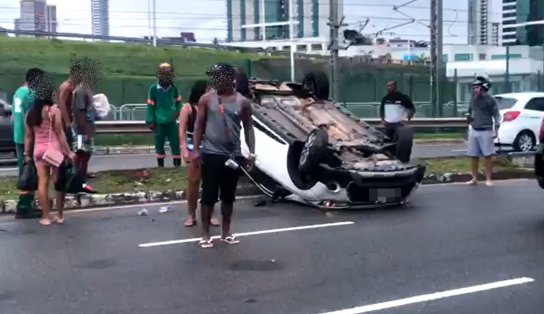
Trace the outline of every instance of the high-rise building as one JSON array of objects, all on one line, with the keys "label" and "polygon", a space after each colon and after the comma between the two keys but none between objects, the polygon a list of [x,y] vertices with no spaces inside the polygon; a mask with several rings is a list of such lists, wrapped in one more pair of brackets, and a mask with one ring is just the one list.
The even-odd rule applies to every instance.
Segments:
[{"label": "high-rise building", "polygon": [[93,35],[100,36],[109,36],[109,7],[108,0],[91,0],[92,27],[92,31]]},{"label": "high-rise building", "polygon": [[490,20],[490,0],[469,0],[468,5],[468,45],[486,45],[491,44],[492,38],[491,39],[492,28],[492,24]]},{"label": "high-rise building", "polygon": [[47,5],[47,16],[46,20],[47,22],[46,27],[46,31],[52,33],[56,33],[58,24],[57,17],[57,13],[56,6],[52,5]]},{"label": "high-rise building", "polygon": [[[243,28],[242,25],[288,21],[289,17],[289,6],[291,2],[294,6],[293,11],[294,18],[298,23],[294,28],[294,38],[313,37],[318,37],[329,38],[328,16],[330,7],[329,0],[227,0],[227,41],[246,41],[278,39],[285,39],[289,38],[289,26],[274,26],[266,27],[266,32],[262,35],[262,27],[248,28]],[[340,18],[343,14],[343,0],[339,0],[339,6],[338,10]]]},{"label": "high-rise building", "polygon": [[532,21],[544,20],[544,1],[540,0],[503,0],[502,11],[502,41],[503,45],[520,45],[539,46],[544,44],[544,25],[537,25],[522,27],[514,27],[511,25]]},{"label": "high-rise building", "polygon": [[45,0],[20,0],[20,18],[15,20],[15,29],[18,30],[36,32],[43,32],[47,31],[47,5]]}]

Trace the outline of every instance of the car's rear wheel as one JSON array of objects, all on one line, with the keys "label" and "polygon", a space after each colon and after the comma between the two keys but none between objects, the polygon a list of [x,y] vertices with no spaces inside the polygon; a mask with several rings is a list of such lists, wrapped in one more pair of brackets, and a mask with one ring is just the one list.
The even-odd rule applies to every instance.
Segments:
[{"label": "car's rear wheel", "polygon": [[410,161],[412,151],[413,141],[413,129],[403,126],[397,129],[395,136],[396,147],[395,148],[395,154],[398,159],[402,162],[407,163]]},{"label": "car's rear wheel", "polygon": [[536,139],[534,135],[531,131],[526,130],[521,132],[516,136],[513,145],[514,150],[523,152],[527,152],[532,151],[536,144]]},{"label": "car's rear wheel", "polygon": [[303,78],[302,84],[307,90],[311,91],[315,98],[319,100],[328,100],[329,96],[329,81],[326,74],[318,71],[318,72],[309,73]]},{"label": "car's rear wheel", "polygon": [[302,173],[308,173],[312,171],[323,159],[327,152],[328,134],[325,130],[321,129],[314,129],[309,135],[303,147],[300,155],[299,166],[299,171]]}]

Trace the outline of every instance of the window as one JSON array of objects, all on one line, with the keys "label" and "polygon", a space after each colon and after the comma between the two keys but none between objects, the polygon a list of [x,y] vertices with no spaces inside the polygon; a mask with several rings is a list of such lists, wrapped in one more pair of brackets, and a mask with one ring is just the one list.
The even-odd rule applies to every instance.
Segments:
[{"label": "window", "polygon": [[503,14],[503,18],[505,18],[516,17],[517,13],[515,12],[511,12],[509,13],[505,13]]},{"label": "window", "polygon": [[461,54],[455,54],[454,59],[456,61],[473,61],[473,55],[468,53],[463,53]]},{"label": "window", "polygon": [[486,60],[486,54],[484,53],[480,53],[479,56],[479,60]]},{"label": "window", "polygon": [[517,101],[517,99],[513,98],[501,97],[499,96],[494,98],[497,100],[498,108],[500,110],[509,109],[514,106]]},{"label": "window", "polygon": [[540,97],[538,98],[534,98],[532,99],[526,104],[525,109],[530,110],[532,110],[544,112],[544,98]]}]

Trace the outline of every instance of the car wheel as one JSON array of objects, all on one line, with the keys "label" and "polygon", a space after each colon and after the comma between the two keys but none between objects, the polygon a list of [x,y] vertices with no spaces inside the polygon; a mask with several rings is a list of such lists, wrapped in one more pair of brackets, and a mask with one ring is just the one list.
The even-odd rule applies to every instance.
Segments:
[{"label": "car wheel", "polygon": [[532,150],[536,144],[536,139],[533,133],[529,131],[526,130],[521,132],[516,136],[513,145],[514,150],[524,152],[528,152]]},{"label": "car wheel", "polygon": [[315,98],[319,100],[327,100],[329,97],[329,81],[326,74],[322,72],[313,72],[315,73],[310,73],[305,76],[302,82],[303,87],[312,92]]},{"label": "car wheel", "polygon": [[410,161],[413,143],[413,129],[408,127],[403,126],[398,128],[395,136],[396,148],[395,146],[396,153],[396,157],[402,162],[407,163]]},{"label": "car wheel", "polygon": [[248,98],[250,98],[251,97],[249,85],[249,81],[248,77],[246,73],[242,68],[238,67],[236,69],[236,91]]},{"label": "car wheel", "polygon": [[303,147],[300,155],[299,164],[299,171],[303,173],[307,173],[312,171],[323,159],[326,154],[327,150],[328,138],[328,134],[325,130],[321,129],[314,129],[309,135]]}]

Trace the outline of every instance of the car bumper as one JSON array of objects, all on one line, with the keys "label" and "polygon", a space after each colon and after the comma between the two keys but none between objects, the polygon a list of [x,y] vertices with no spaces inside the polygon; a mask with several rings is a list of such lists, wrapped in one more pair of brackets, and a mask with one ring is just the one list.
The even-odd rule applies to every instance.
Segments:
[{"label": "car bumper", "polygon": [[534,158],[534,163],[535,175],[539,184],[542,189],[544,189],[544,143],[540,143],[540,144]]},{"label": "car bumper", "polygon": [[337,182],[343,182],[341,188],[345,189],[346,201],[330,200],[332,201],[321,200],[312,204],[324,208],[355,208],[382,207],[401,205],[406,203],[422,181],[426,170],[426,166],[420,165],[409,169],[387,172],[351,171],[330,171],[326,176]]},{"label": "car bumper", "polygon": [[497,135],[497,136],[494,141],[494,142],[496,146],[512,146],[515,140],[515,139],[519,132],[519,127],[517,127],[512,123],[508,123],[508,122],[500,125]]}]

